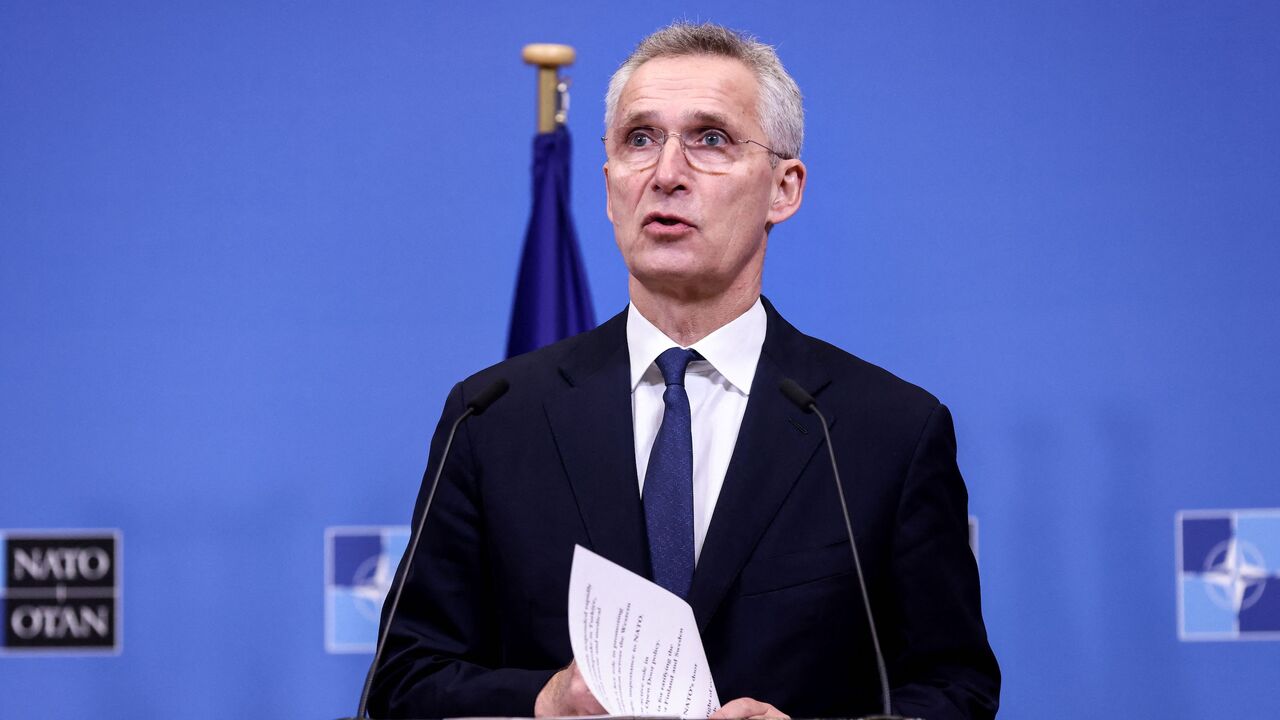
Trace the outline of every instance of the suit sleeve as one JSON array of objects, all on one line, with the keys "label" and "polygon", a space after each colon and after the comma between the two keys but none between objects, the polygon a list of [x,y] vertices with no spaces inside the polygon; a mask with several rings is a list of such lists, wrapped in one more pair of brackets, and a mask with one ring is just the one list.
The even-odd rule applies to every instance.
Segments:
[{"label": "suit sleeve", "polygon": [[[419,546],[411,564],[402,559],[396,576],[408,575],[395,619],[388,625],[390,598],[383,609],[382,626],[387,635],[383,658],[376,672],[370,696],[370,712],[376,717],[533,716],[535,697],[556,670],[502,667],[498,636],[501,620],[497,613],[485,543],[484,522],[474,455],[467,420],[460,426],[424,526]],[[412,517],[415,529],[422,518],[432,476],[444,452],[444,444],[451,425],[466,409],[461,383],[452,389],[431,444],[427,469]]]},{"label": "suit sleeve", "polygon": [[998,706],[1000,673],[982,621],[978,573],[968,542],[967,492],[956,462],[956,443],[952,419],[946,406],[938,404],[927,419],[912,457],[900,500],[891,560],[897,620],[889,659],[894,710],[905,716],[935,720],[993,718]]}]

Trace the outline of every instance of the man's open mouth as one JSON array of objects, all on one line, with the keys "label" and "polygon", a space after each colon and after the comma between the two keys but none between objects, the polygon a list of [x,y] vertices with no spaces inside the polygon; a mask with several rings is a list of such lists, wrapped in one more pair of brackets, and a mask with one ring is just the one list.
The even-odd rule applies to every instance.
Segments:
[{"label": "man's open mouth", "polygon": [[656,213],[651,213],[645,217],[643,225],[657,224],[666,227],[685,226],[694,227],[693,223],[682,217],[675,215]]}]

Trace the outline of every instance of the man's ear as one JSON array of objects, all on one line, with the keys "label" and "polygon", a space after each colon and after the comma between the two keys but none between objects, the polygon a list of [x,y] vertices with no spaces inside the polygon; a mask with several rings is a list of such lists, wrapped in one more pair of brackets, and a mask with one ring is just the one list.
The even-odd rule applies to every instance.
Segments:
[{"label": "man's ear", "polygon": [[606,214],[611,223],[613,222],[612,201],[612,196],[610,189],[609,167],[606,160],[602,167],[606,188]]},{"label": "man's ear", "polygon": [[802,202],[806,178],[806,167],[799,159],[780,160],[778,167],[774,168],[774,176],[775,180],[773,197],[766,220],[769,225],[775,225],[788,219],[797,212]]}]

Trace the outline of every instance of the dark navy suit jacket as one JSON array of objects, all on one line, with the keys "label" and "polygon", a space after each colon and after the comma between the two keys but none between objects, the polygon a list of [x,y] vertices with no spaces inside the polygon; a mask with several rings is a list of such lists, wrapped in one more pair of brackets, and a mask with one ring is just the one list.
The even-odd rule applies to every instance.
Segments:
[{"label": "dark navy suit jacket", "polygon": [[[814,395],[827,416],[891,679],[894,711],[931,720],[992,717],[999,697],[999,671],[981,617],[977,569],[967,543],[967,493],[957,466],[952,417],[934,396],[837,348],[799,333],[765,301],[769,326],[737,442],[693,579],[690,596],[721,701],[750,695],[796,717],[848,717],[879,712],[880,696],[872,648],[822,433],[816,417],[798,410],[776,388],[788,376]],[[439,461],[445,432],[472,396],[501,376],[511,383],[510,393],[482,414],[464,421],[451,451],[374,685],[370,705],[376,717],[531,716],[535,697],[553,673],[573,659],[567,632],[567,589],[574,544],[584,546],[642,575],[651,576],[635,463],[625,311],[597,329],[486,369],[452,389],[431,447],[428,475]],[[413,518],[422,514],[426,481]]]}]

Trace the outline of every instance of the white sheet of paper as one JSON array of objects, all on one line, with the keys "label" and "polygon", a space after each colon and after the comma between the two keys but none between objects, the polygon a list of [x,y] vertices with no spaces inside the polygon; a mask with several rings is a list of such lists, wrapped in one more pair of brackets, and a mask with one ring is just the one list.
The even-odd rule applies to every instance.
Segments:
[{"label": "white sheet of paper", "polygon": [[684,600],[646,579],[582,547],[576,545],[570,579],[568,613],[571,644],[577,664],[590,690],[609,714],[706,718],[720,706],[692,609]]}]

